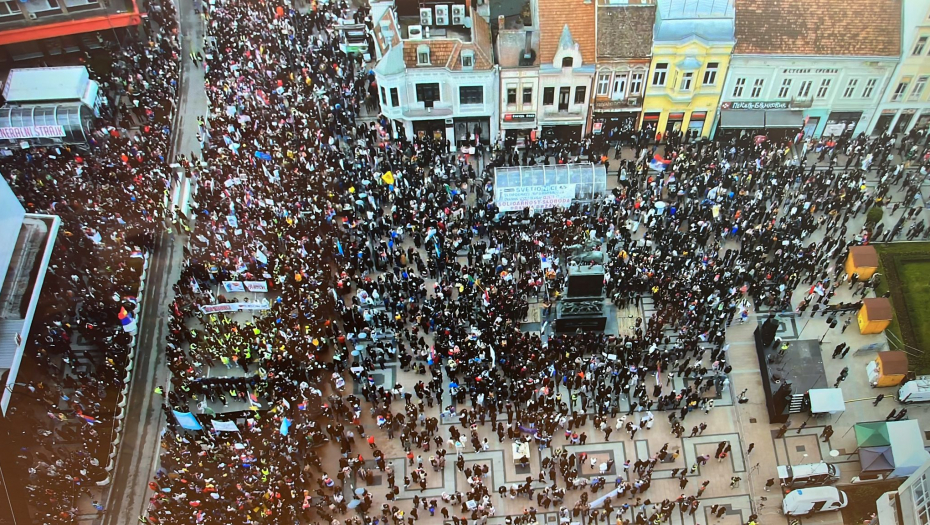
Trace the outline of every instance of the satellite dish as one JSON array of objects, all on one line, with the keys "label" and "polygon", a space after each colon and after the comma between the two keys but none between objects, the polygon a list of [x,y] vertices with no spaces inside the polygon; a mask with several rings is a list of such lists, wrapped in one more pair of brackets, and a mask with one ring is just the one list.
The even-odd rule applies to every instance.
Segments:
[{"label": "satellite dish", "polygon": [[464,20],[464,26],[467,28],[471,28],[472,26],[472,18],[470,17],[465,17]]}]

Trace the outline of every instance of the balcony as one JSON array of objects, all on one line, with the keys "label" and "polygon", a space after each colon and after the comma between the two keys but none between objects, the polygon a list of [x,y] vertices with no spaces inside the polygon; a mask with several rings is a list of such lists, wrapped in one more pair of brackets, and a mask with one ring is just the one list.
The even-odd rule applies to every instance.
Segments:
[{"label": "balcony", "polygon": [[586,114],[586,106],[579,105],[576,107],[571,107],[567,110],[560,110],[554,105],[550,106],[546,106],[543,111],[543,115],[547,118],[552,118],[556,119],[561,118],[568,120],[569,119],[574,119],[585,118]]}]

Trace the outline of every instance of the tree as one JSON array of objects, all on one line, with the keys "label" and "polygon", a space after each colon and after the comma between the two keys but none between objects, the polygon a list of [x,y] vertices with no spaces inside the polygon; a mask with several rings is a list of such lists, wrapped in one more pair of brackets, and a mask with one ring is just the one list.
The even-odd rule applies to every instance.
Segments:
[{"label": "tree", "polygon": [[883,217],[884,213],[882,208],[878,206],[872,206],[868,211],[866,217],[866,224],[869,228],[873,227],[881,221]]}]

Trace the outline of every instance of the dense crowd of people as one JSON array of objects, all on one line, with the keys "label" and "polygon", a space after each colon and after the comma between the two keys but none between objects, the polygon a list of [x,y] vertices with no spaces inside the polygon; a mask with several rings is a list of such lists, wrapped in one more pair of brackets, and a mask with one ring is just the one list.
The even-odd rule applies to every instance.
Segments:
[{"label": "dense crowd of people", "polygon": [[[180,49],[176,14],[169,0],[149,12],[150,37],[113,50],[113,71],[97,77],[120,104],[107,106],[87,151],[59,148],[21,150],[2,160],[5,176],[28,210],[58,214],[64,222],[30,347],[38,371],[28,387],[44,410],[13,414],[27,422],[47,414],[37,439],[24,433],[20,459],[31,475],[27,487],[41,523],[72,523],[87,485],[104,479],[113,402],[128,365],[131,339],[116,318],[122,308],[133,314],[143,258],[164,230],[183,239],[185,258],[170,307],[165,349],[171,385],[164,393],[168,423],[144,521],[154,524],[412,523],[435,512],[457,524],[486,523],[502,498],[536,497],[536,505],[508,522],[532,523],[552,505],[562,524],[580,515],[625,525],[668,522],[673,512],[696,514],[709,481],[675,500],[652,501],[648,493],[657,464],[679,457],[674,446],[620,465],[571,452],[567,446],[585,443],[588,419],[604,437],[650,431],[659,411],[670,421],[673,435],[682,438],[689,413],[710,410],[729,385],[727,326],[757,310],[851,309],[834,297],[847,278],[841,265],[851,245],[927,235],[917,197],[930,154],[919,129],[903,137],[847,137],[804,142],[798,159],[787,142],[693,140],[672,132],[657,141],[644,131],[617,141],[597,137],[576,141],[539,140],[522,152],[502,140],[490,145],[484,170],[429,136],[391,140],[386,118],[360,123],[358,112],[377,90],[373,74],[359,58],[339,51],[338,19],[372,23],[367,11],[333,1],[298,10],[280,1],[217,0],[205,15],[207,34],[202,52],[191,57],[204,71],[210,113],[198,117],[203,169],[194,152],[171,159],[172,117],[178,92]],[[501,213],[490,190],[493,167],[586,161],[606,164],[617,187],[591,201],[539,213]],[[583,332],[547,335],[571,268],[604,263],[605,297],[619,309],[636,308],[650,295],[655,310],[622,335]],[[488,486],[488,465],[466,464],[464,454],[488,450],[496,440],[554,449],[538,473],[513,486]],[[199,181],[189,218],[164,207],[167,164],[176,160]],[[459,492],[421,496],[448,463],[468,480]],[[848,220],[876,206],[894,219],[894,226],[848,231]],[[99,367],[78,367],[85,358],[71,350],[75,333],[106,354]],[[396,360],[401,371],[421,378],[415,383],[380,384],[374,374]],[[261,281],[268,291],[264,302],[223,283]],[[535,302],[541,305],[542,334],[520,330]],[[367,490],[376,471],[388,481],[385,502]],[[381,440],[399,440],[407,457],[389,458]],[[675,470],[682,492],[699,466]],[[578,246],[605,254],[601,262],[577,258]],[[139,133],[128,133],[116,115],[141,121]],[[649,169],[655,153],[671,161],[662,172]],[[715,459],[727,458],[733,445],[721,441]],[[325,454],[339,450],[338,471]],[[875,282],[853,282],[863,295]],[[691,437],[707,428],[691,421]],[[230,402],[249,409],[228,413]]]},{"label": "dense crowd of people", "polygon": [[61,223],[18,381],[25,384],[24,396],[17,396],[8,414],[13,442],[7,446],[18,447],[16,469],[20,469],[37,524],[77,523],[80,498],[89,495],[94,485],[106,483],[116,404],[129,367],[132,335],[123,329],[119,316],[122,308],[130,317],[137,317],[138,294],[145,256],[153,250],[156,234],[166,213],[161,204],[167,181],[158,174],[165,169],[172,130],[171,123],[179,85],[179,50],[177,13],[171,1],[153,1],[143,40],[128,39],[123,45],[108,44],[109,72],[89,70],[105,94],[100,117],[94,123],[94,132],[86,148],[60,147],[18,149],[0,160],[3,174],[27,212],[58,215]]}]

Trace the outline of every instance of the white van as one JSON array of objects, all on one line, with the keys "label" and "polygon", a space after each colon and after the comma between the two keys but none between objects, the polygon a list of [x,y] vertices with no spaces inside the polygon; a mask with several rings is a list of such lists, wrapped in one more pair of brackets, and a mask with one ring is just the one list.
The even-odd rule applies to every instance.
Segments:
[{"label": "white van", "polygon": [[906,404],[930,401],[930,376],[919,376],[912,380],[905,383],[898,389],[897,396],[898,401]]},{"label": "white van", "polygon": [[783,513],[788,516],[801,516],[819,512],[840,510],[848,505],[848,499],[845,493],[833,487],[812,487],[792,491],[786,495],[783,501]]},{"label": "white van", "polygon": [[832,464],[821,462],[822,463],[795,465],[778,465],[777,471],[781,486],[788,488],[802,488],[810,486],[816,486],[829,485],[839,481],[841,474],[839,468]]}]

